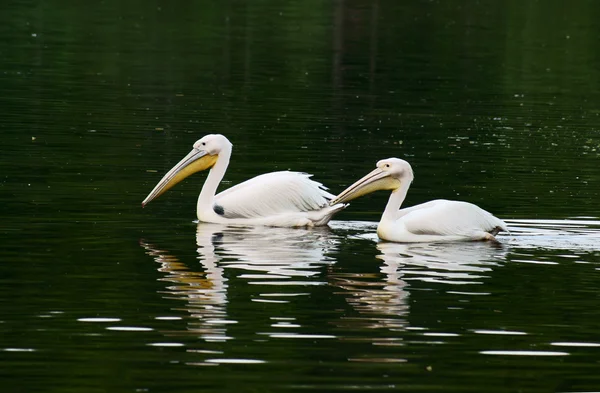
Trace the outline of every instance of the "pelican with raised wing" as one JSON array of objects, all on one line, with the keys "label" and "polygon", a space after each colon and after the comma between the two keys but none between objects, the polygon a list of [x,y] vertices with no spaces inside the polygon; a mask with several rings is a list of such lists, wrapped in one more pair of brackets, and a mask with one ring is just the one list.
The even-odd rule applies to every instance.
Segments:
[{"label": "pelican with raised wing", "polygon": [[257,225],[291,227],[315,226],[326,225],[333,215],[344,208],[345,204],[328,204],[333,197],[322,184],[310,179],[311,175],[297,172],[283,171],[269,173],[257,176],[215,195],[217,188],[224,176],[229,163],[232,151],[232,144],[224,135],[212,134],[203,137],[194,144],[192,151],[171,169],[159,182],[142,203],[142,207],[161,195],[183,179],[196,172],[211,169],[199,195],[197,206],[197,216],[200,221],[214,223],[241,225]]},{"label": "pelican with raised wing", "polygon": [[392,192],[377,229],[378,236],[384,240],[396,242],[428,242],[482,240],[496,240],[495,236],[501,231],[508,231],[506,224],[488,212],[473,204],[461,201],[441,200],[434,200],[408,208],[400,209],[409,189],[410,185],[414,178],[413,171],[409,163],[396,157],[378,161],[376,169],[353,184],[333,199],[330,203],[334,205],[347,202],[366,194],[379,190],[391,190]]}]

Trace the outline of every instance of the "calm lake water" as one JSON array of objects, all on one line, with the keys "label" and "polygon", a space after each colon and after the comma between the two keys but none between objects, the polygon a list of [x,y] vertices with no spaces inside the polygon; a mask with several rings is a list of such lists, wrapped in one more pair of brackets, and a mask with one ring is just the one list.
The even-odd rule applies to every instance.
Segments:
[{"label": "calm lake water", "polygon": [[[78,5],[55,1],[13,0],[0,6],[0,215],[0,382],[3,392],[271,392],[302,391],[585,392],[600,391],[600,221],[598,213],[600,165],[600,3],[589,0],[566,4],[527,0],[519,2],[366,1],[152,2],[87,1]],[[228,187],[260,173],[288,169],[312,173],[335,194],[372,169],[378,159],[394,156],[411,161],[416,177],[406,202],[407,206],[436,198],[462,199],[477,204],[507,221],[512,233],[500,235],[501,245],[478,243],[408,245],[379,242],[374,231],[388,195],[382,192],[357,200],[326,228],[300,229],[226,227],[194,222],[196,198],[206,174],[196,174],[142,210],[140,203],[165,172],[188,152],[195,140],[208,133],[223,133],[234,143],[233,159],[223,185]]]}]

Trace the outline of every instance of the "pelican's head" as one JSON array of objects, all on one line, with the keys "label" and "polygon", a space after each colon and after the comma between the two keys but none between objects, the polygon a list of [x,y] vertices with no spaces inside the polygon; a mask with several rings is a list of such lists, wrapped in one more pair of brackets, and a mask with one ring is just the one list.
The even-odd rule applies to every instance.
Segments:
[{"label": "pelican's head", "polygon": [[192,151],[179,162],[170,170],[163,177],[142,203],[143,206],[164,193],[185,178],[196,172],[208,169],[214,166],[220,153],[225,152],[230,153],[232,145],[225,136],[218,134],[208,134],[194,143]]},{"label": "pelican's head", "polygon": [[347,202],[364,195],[379,190],[395,190],[399,188],[402,183],[411,183],[414,177],[412,169],[409,163],[401,159],[395,158],[390,158],[382,160],[377,163],[377,168],[350,186],[331,201],[330,205]]}]

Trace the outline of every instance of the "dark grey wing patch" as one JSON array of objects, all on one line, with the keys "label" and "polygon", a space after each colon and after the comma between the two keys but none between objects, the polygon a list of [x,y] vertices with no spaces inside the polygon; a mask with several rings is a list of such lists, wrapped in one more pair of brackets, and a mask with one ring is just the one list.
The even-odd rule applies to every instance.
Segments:
[{"label": "dark grey wing patch", "polygon": [[230,210],[226,211],[225,210],[223,206],[218,204],[214,204],[213,207],[213,211],[217,214],[225,218],[230,219],[247,218],[249,218],[240,214]]},{"label": "dark grey wing patch", "polygon": [[219,205],[215,204],[214,206],[213,204],[213,209],[216,214],[223,216],[225,215],[225,211],[223,207]]}]

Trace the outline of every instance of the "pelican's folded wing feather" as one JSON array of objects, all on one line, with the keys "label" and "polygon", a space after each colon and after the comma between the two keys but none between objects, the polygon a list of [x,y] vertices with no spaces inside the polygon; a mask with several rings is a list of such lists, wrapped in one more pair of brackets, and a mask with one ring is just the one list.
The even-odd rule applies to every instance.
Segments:
[{"label": "pelican's folded wing feather", "polygon": [[434,200],[412,208],[402,209],[399,212],[406,227],[409,232],[422,235],[467,236],[475,232],[483,230],[487,232],[490,232],[497,228],[507,231],[506,224],[501,220],[495,217],[490,213],[470,203],[458,201],[440,200]]},{"label": "pelican's folded wing feather", "polygon": [[222,192],[215,196],[215,202],[214,211],[226,218],[242,218],[263,217],[292,212],[304,212],[318,210],[324,207],[334,196],[328,192],[323,185],[310,179],[310,174],[286,171],[263,174],[248,180]]}]

